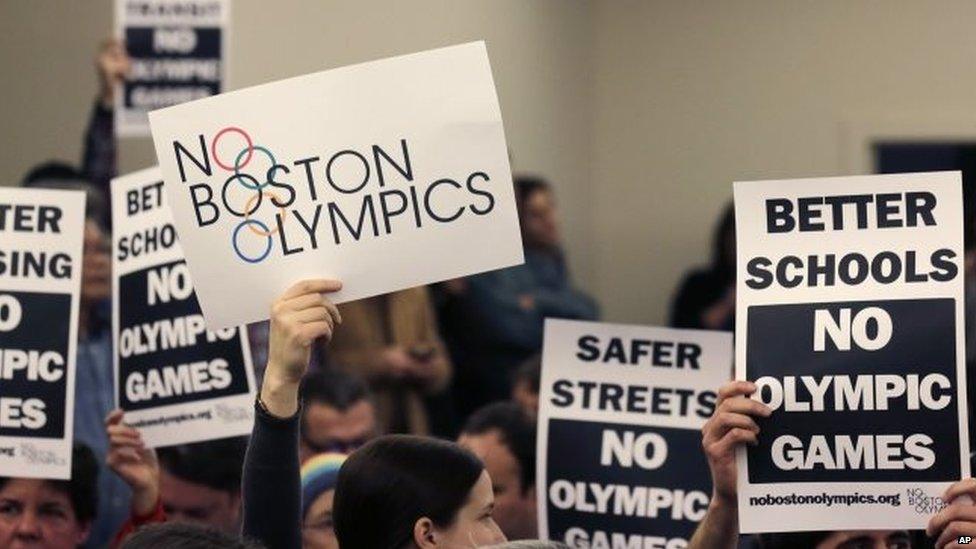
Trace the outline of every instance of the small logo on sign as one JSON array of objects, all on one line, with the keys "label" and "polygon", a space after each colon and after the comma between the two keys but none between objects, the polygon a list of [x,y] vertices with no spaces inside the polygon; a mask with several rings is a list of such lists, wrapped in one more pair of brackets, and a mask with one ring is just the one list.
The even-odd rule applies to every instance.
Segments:
[{"label": "small logo on sign", "polygon": [[0,456],[15,457],[15,448],[13,447],[0,447]]},{"label": "small logo on sign", "polygon": [[906,490],[908,499],[908,505],[913,507],[917,514],[933,514],[938,512],[948,505],[940,496],[929,496],[920,488],[911,488]]}]

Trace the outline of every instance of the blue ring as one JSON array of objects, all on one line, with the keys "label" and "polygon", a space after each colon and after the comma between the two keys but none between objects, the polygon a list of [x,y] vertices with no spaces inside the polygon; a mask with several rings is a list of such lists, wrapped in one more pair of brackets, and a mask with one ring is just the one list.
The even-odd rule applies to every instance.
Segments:
[{"label": "blue ring", "polygon": [[[271,162],[271,167],[268,171],[272,171],[277,164],[276,160],[271,152],[266,148],[262,146],[254,146],[249,150],[257,150],[266,154],[269,158]],[[236,175],[240,176],[241,161],[244,156],[248,153],[249,149],[245,147],[238,155],[235,160],[234,167],[234,171]],[[253,190],[260,190],[262,189],[271,183],[270,178],[268,180],[260,184],[252,185],[244,182],[243,180],[238,179],[242,185]]]},{"label": "blue ring", "polygon": [[269,227],[261,221],[254,219],[244,219],[234,230],[232,236],[232,246],[238,257],[244,261],[251,263],[259,263],[265,259],[270,253],[273,241],[270,235],[266,236],[267,242],[265,251],[256,259],[249,258],[242,254],[237,244],[237,238],[238,234],[242,228],[249,224],[256,224],[266,232],[270,232]]}]

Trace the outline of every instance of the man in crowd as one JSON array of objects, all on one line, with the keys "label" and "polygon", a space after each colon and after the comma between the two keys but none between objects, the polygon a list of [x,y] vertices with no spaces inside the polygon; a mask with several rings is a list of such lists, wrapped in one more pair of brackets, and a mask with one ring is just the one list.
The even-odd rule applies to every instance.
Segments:
[{"label": "man in crowd", "polygon": [[536,504],[535,477],[536,430],[533,422],[515,402],[502,402],[489,405],[477,411],[470,417],[462,430],[458,443],[470,450],[482,460],[492,481],[495,495],[494,517],[507,539],[534,539],[538,534]]},{"label": "man in crowd", "polygon": [[[111,270],[111,240],[109,230],[110,215],[108,185],[115,173],[116,159],[112,112],[115,86],[124,79],[129,67],[129,60],[121,43],[116,40],[107,40],[100,48],[95,63],[99,81],[99,90],[85,136],[83,162],[80,170],[62,162],[50,161],[32,168],[21,183],[24,187],[80,190],[86,193],[86,209],[76,370],[74,438],[91,448],[99,459],[107,453],[109,444],[102,423],[104,417],[114,406],[112,360],[112,338],[110,322]],[[101,510],[91,527],[87,547],[104,547],[128,513],[129,501],[128,490],[101,462],[98,487]]]},{"label": "man in crowd", "polygon": [[162,448],[157,452],[145,446],[139,431],[124,424],[122,410],[115,410],[108,417],[106,423],[111,445],[107,461],[112,470],[130,486],[132,491],[131,517],[117,537],[117,542],[141,525],[164,520],[204,524],[227,532],[236,532],[240,523],[241,501],[240,487],[245,440],[240,437]]},{"label": "man in crowd", "polygon": [[514,376],[511,399],[520,406],[524,413],[535,422],[538,414],[541,377],[541,354],[537,354],[522,363],[516,371]]},{"label": "man in crowd", "polygon": [[[459,412],[464,415],[487,403],[509,398],[511,390],[511,375],[518,365],[541,350],[545,318],[595,320],[599,310],[591,298],[572,285],[561,243],[555,196],[548,182],[537,177],[518,177],[515,181],[515,193],[525,255],[525,264],[469,277],[452,292],[446,312],[454,311],[458,319],[446,319],[444,325],[446,338],[452,342],[462,337],[466,348],[456,387]],[[456,322],[466,332],[459,334],[450,326]]]},{"label": "man in crowd", "polygon": [[[772,412],[768,407],[748,397],[757,390],[755,384],[745,381],[732,381],[720,388],[715,412],[703,428],[703,448],[707,457],[713,482],[713,492],[708,510],[688,545],[688,549],[733,549],[739,544],[736,480],[736,449],[745,444],[757,444],[759,428],[754,418],[769,417]],[[914,534],[903,530],[872,530],[864,531],[804,532],[760,535],[760,546],[764,549],[808,548],[825,549],[843,549],[875,547],[906,549],[920,545],[913,541]],[[971,504],[976,497],[976,479],[966,479],[953,484],[942,497],[948,506],[931,518],[926,534],[936,540],[935,546],[939,549],[958,546],[955,542],[961,536],[976,536],[976,505]]]},{"label": "man in crowd", "polygon": [[91,450],[83,445],[77,443],[72,450],[71,480],[53,480],[0,477],[0,547],[8,548],[21,547],[35,547],[43,549],[61,549],[82,546],[88,539],[98,506],[98,465]]},{"label": "man in crowd", "polygon": [[304,379],[302,387],[303,408],[301,427],[301,457],[303,462],[313,455],[320,453],[349,453],[377,435],[376,413],[364,382],[360,379],[339,371],[322,370],[311,373]]}]

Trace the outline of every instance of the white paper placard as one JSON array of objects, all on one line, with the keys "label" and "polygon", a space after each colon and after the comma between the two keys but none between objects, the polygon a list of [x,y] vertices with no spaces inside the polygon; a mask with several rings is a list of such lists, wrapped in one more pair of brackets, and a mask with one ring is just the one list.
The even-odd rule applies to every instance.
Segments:
[{"label": "white paper placard", "polygon": [[85,193],[76,191],[0,187],[0,476],[63,479],[71,478],[75,377],[83,239],[85,219]]},{"label": "white paper placard", "polygon": [[115,132],[120,137],[149,136],[148,111],[218,94],[226,90],[227,80],[229,28],[231,4],[229,0],[115,0],[116,36],[124,42],[131,61],[130,73],[115,95]]},{"label": "white paper placard", "polygon": [[249,434],[252,430],[255,383],[245,328],[230,328],[214,331],[206,329],[163,190],[162,174],[158,168],[151,168],[114,179],[112,185],[113,226],[113,320],[116,402],[126,413],[126,423],[140,430],[147,444],[153,447],[195,442]]},{"label": "white paper placard", "polygon": [[150,123],[170,202],[208,326],[215,329],[266,319],[272,301],[296,281],[309,278],[341,279],[344,289],[331,297],[338,303],[522,263],[523,256],[503,128],[485,45],[479,42],[347,67],[271,83],[150,113]]},{"label": "white paper placard", "polygon": [[736,378],[756,381],[761,390],[753,396],[773,408],[772,417],[759,420],[759,445],[738,451],[739,524],[742,532],[874,529],[922,529],[941,505],[940,495],[951,482],[970,476],[966,402],[963,295],[963,219],[961,180],[959,172],[928,173],[735,183],[738,267],[736,333]]},{"label": "white paper placard", "polygon": [[541,538],[562,541],[573,547],[684,547],[707,510],[711,494],[708,465],[701,447],[701,429],[714,410],[719,386],[731,379],[732,333],[548,319],[545,326],[537,447],[537,481],[538,513]]}]

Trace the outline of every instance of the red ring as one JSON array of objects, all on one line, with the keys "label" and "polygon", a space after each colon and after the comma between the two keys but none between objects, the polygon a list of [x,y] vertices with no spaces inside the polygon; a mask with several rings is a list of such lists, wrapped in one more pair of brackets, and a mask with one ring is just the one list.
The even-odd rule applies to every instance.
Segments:
[{"label": "red ring", "polygon": [[[216,164],[227,171],[233,171],[245,167],[250,161],[253,156],[254,149],[251,138],[243,129],[236,127],[225,127],[216,134],[211,143],[211,154]],[[245,139],[247,143],[247,154],[242,164],[237,168],[223,164],[219,159],[216,152],[216,145],[221,136],[229,132],[236,132],[241,134]]]}]

